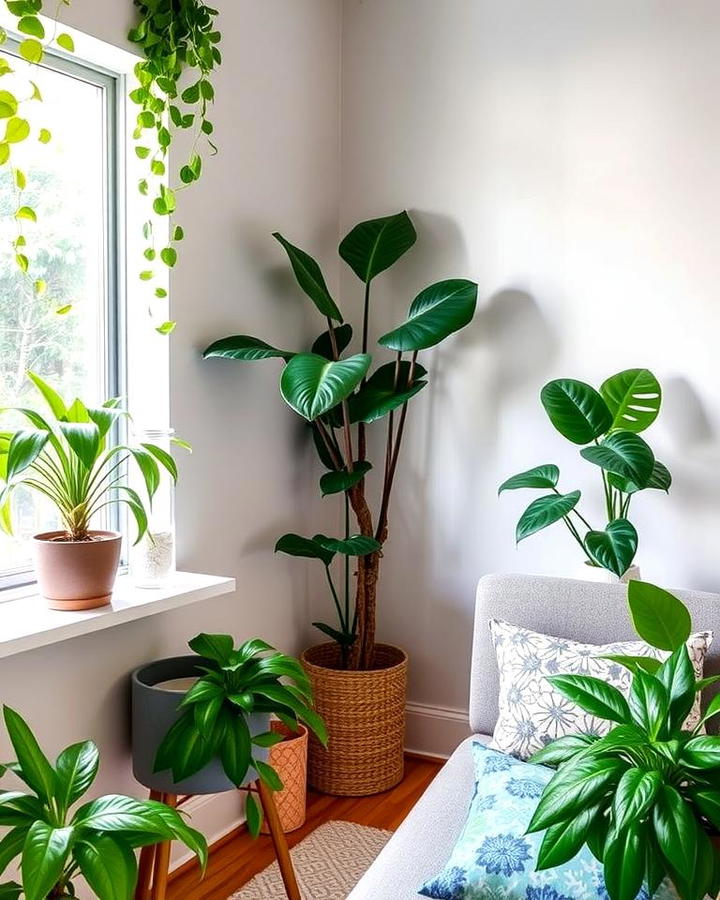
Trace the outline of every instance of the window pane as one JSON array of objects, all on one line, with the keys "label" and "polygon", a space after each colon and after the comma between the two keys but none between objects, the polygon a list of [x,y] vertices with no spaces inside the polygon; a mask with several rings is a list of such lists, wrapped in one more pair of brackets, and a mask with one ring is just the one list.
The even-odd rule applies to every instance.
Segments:
[{"label": "window pane", "polygon": [[[20,201],[7,167],[0,174],[0,406],[32,406],[42,409],[42,402],[24,375],[28,369],[39,373],[66,397],[81,396],[86,403],[97,404],[106,397],[106,233],[105,197],[108,168],[105,140],[105,90],[67,72],[45,67],[33,67],[18,58],[13,75],[3,76],[19,97],[30,95],[29,79],[37,84],[44,101],[24,103],[21,114],[32,123],[33,136],[13,150],[13,162],[26,174],[27,186],[20,202],[37,211],[38,223],[22,222],[28,245],[23,251],[31,262],[25,277],[16,266],[12,244],[18,233],[14,215]],[[0,533],[0,574],[29,568],[28,536],[58,526],[53,508],[18,490],[14,501],[16,533],[14,540]],[[40,128],[48,128],[53,138],[46,145],[36,140]],[[40,297],[33,284],[40,279],[48,286]],[[2,429],[20,422],[3,416]]]}]

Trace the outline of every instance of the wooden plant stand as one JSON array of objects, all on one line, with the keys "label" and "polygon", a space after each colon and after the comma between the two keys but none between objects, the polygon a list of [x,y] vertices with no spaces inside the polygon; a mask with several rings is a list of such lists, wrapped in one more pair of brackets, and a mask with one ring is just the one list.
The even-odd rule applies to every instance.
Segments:
[{"label": "wooden plant stand", "polygon": [[[282,879],[288,900],[301,900],[301,897],[285,834],[281,825],[272,790],[259,780],[253,784],[242,787],[240,790],[256,793],[259,797],[269,829]],[[165,900],[168,883],[171,843],[168,841],[155,845],[143,847],[141,851],[135,900]],[[193,795],[182,796],[150,790],[150,799],[161,802],[172,808],[182,807]]]}]

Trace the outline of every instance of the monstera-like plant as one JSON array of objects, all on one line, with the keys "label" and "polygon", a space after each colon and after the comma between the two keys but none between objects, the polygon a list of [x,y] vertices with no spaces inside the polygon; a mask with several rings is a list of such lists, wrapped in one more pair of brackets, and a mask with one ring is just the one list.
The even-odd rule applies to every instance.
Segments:
[{"label": "monstera-like plant", "polygon": [[[276,358],[284,364],[279,385],[284,400],[310,427],[319,458],[327,470],[318,483],[323,496],[342,497],[346,527],[341,537],[284,535],[275,549],[294,556],[318,559],[323,565],[338,618],[338,624],[314,623],[340,646],[343,665],[353,669],[373,669],[375,657],[376,597],[382,548],[387,538],[390,503],[411,399],[428,386],[428,372],[418,361],[421,352],[432,348],[471,322],[476,308],[477,284],[465,279],[447,279],[426,287],[411,303],[406,321],[379,338],[378,349],[391,355],[377,366],[369,353],[371,290],[376,278],[396,263],[416,242],[416,231],[407,212],[360,223],[340,242],[339,253],[365,287],[359,352],[346,353],[355,336],[330,291],[317,261],[279,234],[273,235],[286,252],[298,284],[325,320],[326,330],[319,335],[308,352],[280,349],[254,337],[236,334],[211,344],[204,356],[247,361]],[[372,425],[385,428],[385,453],[378,467],[368,457],[367,427]],[[366,483],[377,474],[380,480],[380,500],[377,512],[372,511],[366,492]],[[331,568],[338,557],[342,559],[342,589],[338,590]],[[354,604],[351,599],[350,559],[357,560]],[[351,510],[356,520],[356,532],[350,528]]]},{"label": "monstera-like plant", "polygon": [[583,448],[580,452],[581,457],[599,469],[605,500],[605,521],[603,529],[596,529],[578,508],[581,497],[579,489],[565,493],[558,489],[560,470],[555,464],[544,464],[510,477],[500,485],[499,492],[524,488],[550,491],[532,502],[523,513],[515,529],[518,542],[561,520],[580,547],[590,565],[604,568],[621,578],[633,563],[638,545],[638,533],[628,517],[632,499],[639,492],[648,489],[669,490],[672,479],[667,467],[656,459],[648,443],[640,436],[656,419],[661,408],[662,391],[657,378],[646,368],[624,370],[607,379],[598,390],[583,382],[571,379],[554,380],[545,385],[541,393],[541,402],[552,424],[566,439]]}]

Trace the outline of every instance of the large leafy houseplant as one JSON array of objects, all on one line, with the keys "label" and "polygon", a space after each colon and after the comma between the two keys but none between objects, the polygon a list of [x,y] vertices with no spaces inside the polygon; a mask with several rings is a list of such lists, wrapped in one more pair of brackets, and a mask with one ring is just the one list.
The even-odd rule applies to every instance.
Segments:
[{"label": "large leafy houseplant", "polygon": [[557,767],[557,771],[544,790],[528,830],[532,832],[545,831],[538,857],[538,868],[553,868],[572,858],[585,843],[603,865],[605,881],[610,900],[635,900],[644,884],[651,898],[666,876],[674,884],[682,900],[702,900],[707,893],[715,897],[720,889],[720,853],[712,841],[720,829],[720,736],[703,734],[702,724],[720,712],[720,694],[714,697],[698,725],[691,732],[682,727],[699,691],[720,679],[719,675],[696,681],[686,644],[691,631],[691,616],[680,600],[654,585],[632,580],[627,592],[634,627],[642,640],[670,654],[664,662],[642,657],[616,659],[634,674],[629,698],[599,679],[583,675],[556,675],[549,679],[561,694],[592,714],[616,724],[605,737],[581,734],[562,737],[536,753],[532,761]]},{"label": "large leafy houseplant", "polygon": [[103,796],[76,808],[76,804],[91,786],[99,769],[99,752],[92,740],[74,744],[62,750],[53,766],[42,751],[30,729],[18,713],[6,706],[3,711],[6,728],[17,759],[0,767],[0,776],[9,771],[22,780],[32,791],[6,790],[0,792],[0,825],[9,829],[0,842],[0,877],[12,861],[19,858],[21,883],[10,881],[0,884],[0,897],[4,900],[44,900],[48,898],[76,898],[74,879],[83,877],[99,900],[132,900],[137,879],[136,848],[165,841],[180,840],[197,855],[203,868],[207,860],[207,846],[203,835],[188,826],[178,812],[161,803],[116,795]]},{"label": "large leafy houseplant", "polygon": [[656,419],[660,410],[662,394],[658,379],[647,369],[638,368],[622,371],[608,378],[598,390],[581,381],[570,379],[553,380],[544,386],[541,393],[541,402],[553,426],[570,442],[583,447],[579,454],[600,470],[605,501],[605,523],[602,529],[595,529],[578,508],[581,497],[579,489],[564,493],[557,489],[560,473],[556,465],[544,464],[510,477],[500,485],[499,492],[524,488],[539,489],[551,491],[532,502],[522,514],[516,528],[516,538],[518,542],[559,521],[563,522],[581,549],[589,565],[605,568],[619,577],[624,575],[634,560],[638,545],[638,533],[628,517],[631,501],[636,494],[647,489],[669,490],[672,479],[667,467],[656,459],[648,443],[640,436]]},{"label": "large leafy houseplant", "polygon": [[[251,714],[274,715],[295,732],[300,721],[309,727],[324,744],[327,738],[324,722],[312,708],[312,691],[308,677],[298,661],[277,651],[261,639],[252,639],[235,648],[231,635],[212,635],[203,633],[191,640],[188,645],[203,660],[200,670],[204,673],[187,692],[180,703],[180,715],[158,747],[155,762],[155,771],[171,770],[175,781],[180,782],[199,772],[215,757],[219,757],[228,779],[238,787],[245,785],[251,765],[270,790],[282,790],[282,782],[272,766],[256,757],[255,748],[269,748],[283,739],[281,734],[269,730],[253,735],[247,722]],[[252,793],[248,793],[246,811],[249,831],[256,836],[262,823],[262,812]]]},{"label": "large leafy houseplant", "polygon": [[[274,236],[286,252],[298,284],[325,320],[326,330],[319,335],[308,352],[279,349],[253,336],[234,335],[215,342],[205,350],[205,356],[248,361],[277,357],[284,364],[279,386],[285,402],[309,424],[319,458],[327,470],[319,482],[323,496],[342,496],[345,526],[341,537],[284,535],[275,548],[291,555],[318,559],[324,566],[338,619],[337,624],[313,623],[339,645],[343,666],[353,669],[373,669],[375,654],[376,598],[382,548],[388,536],[388,515],[410,400],[428,385],[428,372],[417,362],[420,353],[437,345],[473,320],[477,299],[477,285],[465,279],[447,279],[426,287],[412,302],[406,321],[378,339],[379,348],[393,355],[370,372],[373,360],[369,354],[371,291],[375,279],[392,266],[416,243],[416,231],[407,212],[363,222],[354,227],[339,245],[339,253],[365,287],[359,352],[346,354],[354,335],[330,292],[317,261],[277,232]],[[383,422],[386,431],[384,457],[374,471],[368,456],[367,426]],[[366,493],[366,481],[377,472],[381,483],[379,509],[373,514]],[[339,592],[330,569],[337,556],[343,559],[342,584]],[[350,558],[357,559],[354,604],[351,599]],[[357,533],[350,533],[351,510],[357,524]]]}]

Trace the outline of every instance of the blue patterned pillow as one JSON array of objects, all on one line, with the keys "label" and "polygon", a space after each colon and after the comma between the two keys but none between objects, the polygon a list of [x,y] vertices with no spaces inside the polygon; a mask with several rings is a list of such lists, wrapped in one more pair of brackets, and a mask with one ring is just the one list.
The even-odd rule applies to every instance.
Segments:
[{"label": "blue patterned pillow", "polygon": [[[571,861],[554,869],[535,872],[536,858],[543,834],[524,834],[544,787],[553,775],[553,769],[521,761],[491,749],[478,741],[472,745],[475,768],[476,785],[466,823],[446,866],[440,874],[423,885],[419,892],[423,896],[437,900],[592,900],[609,900],[602,874],[602,866],[585,846]],[[677,895],[669,885],[663,884],[655,894],[655,900],[677,900]],[[647,890],[643,889],[636,900],[649,900]]]}]

